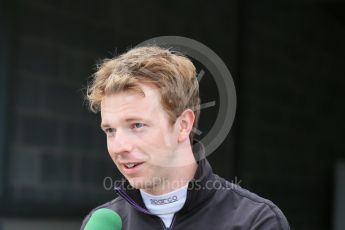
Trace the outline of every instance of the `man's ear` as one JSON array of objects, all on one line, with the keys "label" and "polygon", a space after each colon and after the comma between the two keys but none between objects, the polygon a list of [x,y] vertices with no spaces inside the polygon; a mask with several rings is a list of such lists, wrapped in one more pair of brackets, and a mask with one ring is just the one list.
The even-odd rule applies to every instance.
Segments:
[{"label": "man's ear", "polygon": [[195,115],[193,111],[190,109],[186,109],[180,116],[178,119],[179,120],[178,125],[178,141],[181,142],[186,141],[184,140],[189,139],[189,135],[192,130],[195,119]]}]

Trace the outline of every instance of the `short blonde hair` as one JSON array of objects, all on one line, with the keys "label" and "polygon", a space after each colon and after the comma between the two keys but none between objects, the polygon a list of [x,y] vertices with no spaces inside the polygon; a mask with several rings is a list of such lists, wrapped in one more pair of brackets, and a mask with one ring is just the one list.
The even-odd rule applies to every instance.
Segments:
[{"label": "short blonde hair", "polygon": [[[90,110],[96,113],[100,111],[100,107],[103,97],[116,93],[129,90],[134,90],[142,93],[139,83],[154,85],[158,90],[161,97],[161,105],[167,113],[171,125],[175,123],[177,119],[185,109],[192,109],[196,117],[192,128],[196,128],[200,110],[199,86],[196,75],[196,70],[191,60],[180,53],[171,51],[171,50],[155,46],[142,47],[134,48],[119,56],[111,59],[105,59],[98,68],[87,88],[86,98],[89,103]],[[193,140],[193,132],[192,131],[190,137],[191,143]]]}]

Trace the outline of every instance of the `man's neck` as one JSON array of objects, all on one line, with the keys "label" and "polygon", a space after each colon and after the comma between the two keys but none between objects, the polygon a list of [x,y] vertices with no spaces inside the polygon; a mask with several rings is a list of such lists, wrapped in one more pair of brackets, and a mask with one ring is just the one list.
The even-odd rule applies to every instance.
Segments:
[{"label": "man's neck", "polygon": [[192,180],[198,167],[198,165],[193,154],[192,147],[188,138],[188,140],[180,144],[178,149],[175,150],[176,157],[174,162],[171,162],[171,166],[167,168],[167,172],[165,175],[161,175],[161,180],[151,187],[142,189],[147,193],[154,195],[162,195],[176,190],[188,184],[190,180]]},{"label": "man's neck", "polygon": [[152,187],[143,189],[143,191],[152,195],[162,195],[176,190],[184,186],[185,186],[193,179],[198,166],[198,165],[195,161],[194,163],[189,165],[176,168],[173,168],[173,172],[174,176],[170,179],[165,179],[163,178],[161,182]]}]

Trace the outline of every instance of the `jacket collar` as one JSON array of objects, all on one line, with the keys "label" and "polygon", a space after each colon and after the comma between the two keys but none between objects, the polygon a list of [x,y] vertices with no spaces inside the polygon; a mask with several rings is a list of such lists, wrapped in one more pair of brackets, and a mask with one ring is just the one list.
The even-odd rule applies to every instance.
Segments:
[{"label": "jacket collar", "polygon": [[[195,174],[193,179],[189,182],[186,201],[183,207],[179,212],[187,212],[197,207],[205,201],[209,199],[214,193],[216,189],[209,188],[210,186],[207,182],[214,180],[214,175],[211,167],[209,163],[205,157],[205,151],[203,146],[199,141],[193,145],[193,152],[198,164],[198,167]],[[127,180],[123,180],[121,184],[115,185],[115,190],[119,196],[123,198],[137,210],[143,212],[147,214],[151,214],[146,208],[145,206],[139,190],[132,187]]]}]

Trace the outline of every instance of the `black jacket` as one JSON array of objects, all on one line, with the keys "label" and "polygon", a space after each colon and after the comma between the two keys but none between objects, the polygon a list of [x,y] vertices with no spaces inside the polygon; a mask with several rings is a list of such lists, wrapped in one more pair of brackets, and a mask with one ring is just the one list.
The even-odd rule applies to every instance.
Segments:
[{"label": "black jacket", "polygon": [[[186,201],[182,209],[175,214],[169,229],[179,230],[200,229],[233,230],[286,230],[290,229],[286,218],[279,208],[270,201],[262,198],[236,185],[229,182],[215,174],[213,174],[212,169],[207,160],[203,159],[199,163],[197,171],[193,180],[189,183]],[[84,219],[81,229],[84,229],[85,225],[94,211],[100,208],[108,208],[113,210],[119,214],[122,220],[124,230],[167,229],[159,217],[149,213],[144,204],[139,191],[133,188],[126,182],[115,188],[119,196],[114,200],[96,208]]]}]

